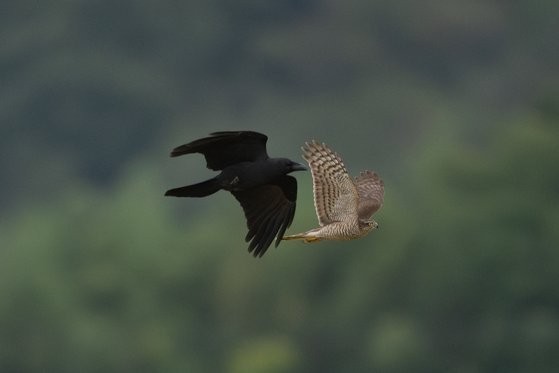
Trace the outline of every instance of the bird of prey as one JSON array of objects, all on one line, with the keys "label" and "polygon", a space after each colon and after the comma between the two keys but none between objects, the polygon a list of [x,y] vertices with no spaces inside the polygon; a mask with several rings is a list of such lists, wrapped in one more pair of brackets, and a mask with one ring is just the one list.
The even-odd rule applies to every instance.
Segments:
[{"label": "bird of prey", "polygon": [[285,158],[270,158],[266,151],[267,135],[250,131],[224,131],[212,133],[207,137],[179,146],[172,150],[171,157],[194,153],[203,153],[209,170],[222,171],[216,176],[200,183],[172,189],[166,192],[164,196],[187,197],[206,197],[222,189],[231,192],[240,203],[247,221],[248,233],[245,239],[249,244],[248,250],[256,257],[261,257],[266,251],[276,237],[276,247],[278,246],[286,230],[292,222],[296,210],[297,180],[288,174],[294,171],[307,170],[305,166]]},{"label": "bird of prey", "polygon": [[317,242],[324,240],[350,240],[365,236],[372,230],[378,228],[377,222],[371,216],[382,207],[384,196],[384,183],[374,171],[364,171],[353,180],[349,175],[340,156],[323,143],[313,141],[303,146],[303,157],[308,163],[311,170],[313,184],[314,204],[320,227],[302,233],[283,237],[284,240],[302,239],[305,243]]}]

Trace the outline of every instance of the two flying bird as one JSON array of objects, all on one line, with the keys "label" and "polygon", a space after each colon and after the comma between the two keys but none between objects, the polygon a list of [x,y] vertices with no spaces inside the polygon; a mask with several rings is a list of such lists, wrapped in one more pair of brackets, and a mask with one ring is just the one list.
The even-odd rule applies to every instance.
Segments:
[{"label": "two flying bird", "polygon": [[230,191],[241,204],[247,221],[248,232],[245,239],[249,244],[248,250],[256,257],[261,257],[274,240],[276,248],[282,240],[300,239],[308,243],[323,240],[349,240],[362,237],[379,226],[371,217],[382,206],[384,197],[384,184],[375,172],[365,171],[353,179],[349,175],[340,156],[325,145],[314,141],[306,144],[303,148],[303,157],[310,167],[313,183],[314,204],[320,227],[296,235],[284,236],[286,230],[292,223],[296,208],[297,180],[289,173],[308,169],[303,165],[285,158],[270,158],[266,151],[267,136],[260,133],[249,131],[225,131],[213,133],[209,136],[172,149],[171,157],[194,153],[204,154],[208,168],[220,172],[217,176],[200,183],[168,190],[165,196],[188,197],[206,197],[220,190]]}]

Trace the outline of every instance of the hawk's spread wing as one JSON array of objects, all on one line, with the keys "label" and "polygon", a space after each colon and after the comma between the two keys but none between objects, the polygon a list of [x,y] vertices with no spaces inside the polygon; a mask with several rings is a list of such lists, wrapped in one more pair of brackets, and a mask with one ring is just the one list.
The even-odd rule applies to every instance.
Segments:
[{"label": "hawk's spread wing", "polygon": [[303,148],[303,157],[308,163],[312,172],[313,184],[314,202],[319,224],[322,226],[335,222],[345,221],[357,218],[357,212],[359,196],[356,188],[352,180],[349,176],[341,158],[324,144],[313,142],[305,144]]},{"label": "hawk's spread wing", "polygon": [[260,160],[268,158],[266,148],[267,136],[263,134],[251,131],[223,131],[211,133],[210,136],[179,146],[172,150],[171,157],[194,153],[200,153],[205,156],[208,168],[214,170],[221,170],[226,167],[240,162]]},{"label": "hawk's spread wing", "polygon": [[278,246],[286,230],[291,224],[294,217],[296,206],[297,182],[295,178],[290,176],[284,175],[273,183],[267,184],[248,190],[231,192],[240,203],[244,211],[249,231],[246,237],[246,242],[250,241],[248,250],[255,256],[262,256],[276,237],[276,247]]},{"label": "hawk's spread wing", "polygon": [[382,207],[384,196],[384,183],[375,172],[368,171],[360,172],[360,175],[355,178],[355,182],[359,195],[358,215],[360,220],[366,220],[370,219],[372,215]]}]

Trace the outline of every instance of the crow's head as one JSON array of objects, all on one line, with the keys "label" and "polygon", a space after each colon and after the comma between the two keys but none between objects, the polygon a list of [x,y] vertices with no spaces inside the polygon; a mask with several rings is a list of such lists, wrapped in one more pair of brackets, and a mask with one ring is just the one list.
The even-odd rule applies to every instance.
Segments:
[{"label": "crow's head", "polygon": [[276,158],[277,165],[281,167],[286,174],[289,173],[296,171],[306,171],[307,167],[299,163],[298,163],[286,158],[278,158],[277,160]]}]

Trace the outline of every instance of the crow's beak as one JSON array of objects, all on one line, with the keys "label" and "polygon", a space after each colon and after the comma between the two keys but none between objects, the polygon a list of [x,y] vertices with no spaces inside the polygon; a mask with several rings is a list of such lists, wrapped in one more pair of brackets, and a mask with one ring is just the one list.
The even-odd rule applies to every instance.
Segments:
[{"label": "crow's beak", "polygon": [[293,163],[291,167],[292,171],[306,171],[307,169],[307,167],[301,164],[294,162]]}]

